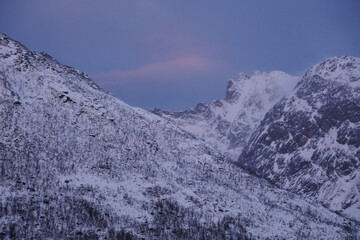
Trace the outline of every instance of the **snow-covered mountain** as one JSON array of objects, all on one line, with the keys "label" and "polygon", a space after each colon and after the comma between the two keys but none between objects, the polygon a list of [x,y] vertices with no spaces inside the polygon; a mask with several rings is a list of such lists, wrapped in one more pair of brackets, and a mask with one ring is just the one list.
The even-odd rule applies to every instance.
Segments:
[{"label": "snow-covered mountain", "polygon": [[359,231],[359,224],[338,215],[317,204],[286,191],[280,190],[265,181],[246,173],[228,161],[216,150],[165,120],[144,110],[131,107],[101,89],[85,74],[73,68],[62,65],[47,54],[34,52],[3,34],[0,35],[0,239],[138,239],[238,239],[269,238],[294,239],[307,238],[348,239],[355,238]]},{"label": "snow-covered mountain", "polygon": [[256,72],[253,76],[249,77],[241,73],[234,79],[230,79],[227,84],[226,93],[224,99],[215,99],[211,104],[200,103],[195,108],[186,110],[181,112],[174,112],[157,109],[150,110],[154,113],[173,122],[181,128],[210,144],[217,149],[226,154],[231,158],[236,160],[249,139],[252,133],[258,126],[265,115],[279,100],[291,91],[298,81],[299,77],[294,77],[279,71],[274,71],[269,73]]},{"label": "snow-covered mountain", "polygon": [[268,112],[241,155],[239,159],[239,164],[253,173],[266,179],[280,187],[321,201],[325,206],[346,216],[360,221],[360,91],[360,58],[345,57],[330,58],[314,66],[305,74],[292,93],[278,103]]}]

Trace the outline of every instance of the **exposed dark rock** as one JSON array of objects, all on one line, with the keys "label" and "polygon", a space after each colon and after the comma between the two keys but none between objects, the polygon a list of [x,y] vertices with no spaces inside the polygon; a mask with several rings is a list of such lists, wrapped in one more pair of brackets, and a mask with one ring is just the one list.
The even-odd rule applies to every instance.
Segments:
[{"label": "exposed dark rock", "polygon": [[[359,170],[360,160],[357,148],[360,146],[360,81],[355,81],[360,75],[360,59],[352,57],[345,57],[339,58],[335,57],[318,64],[308,71],[296,87],[295,91],[273,107],[267,114],[251,138],[238,160],[240,165],[255,174],[265,178],[280,187],[307,196],[311,196],[320,201],[331,209],[351,218],[359,220],[360,196],[359,190],[360,174]],[[349,201],[350,197],[355,199]]]}]

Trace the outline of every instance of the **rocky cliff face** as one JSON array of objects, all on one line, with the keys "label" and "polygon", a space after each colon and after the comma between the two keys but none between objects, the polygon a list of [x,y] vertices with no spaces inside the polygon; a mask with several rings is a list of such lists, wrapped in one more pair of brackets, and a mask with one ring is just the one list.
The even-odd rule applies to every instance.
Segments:
[{"label": "rocky cliff face", "polygon": [[290,239],[327,237],[336,239],[355,238],[359,228],[358,224],[335,214],[318,204],[307,201],[296,195],[276,188],[265,181],[244,172],[226,160],[219,152],[168,122],[144,110],[131,107],[102,90],[85,74],[73,68],[61,65],[50,56],[33,52],[4,34],[0,34],[0,239],[103,239],[223,239],[282,238]]},{"label": "rocky cliff face", "polygon": [[320,200],[328,208],[354,219],[360,220],[360,147],[360,59],[352,57],[334,57],[314,66],[305,74],[292,93],[275,105],[266,115],[246,146],[238,161],[241,166],[256,174],[285,189]]},{"label": "rocky cliff face", "polygon": [[275,71],[268,73],[256,72],[253,76],[249,77],[244,74],[239,74],[237,78],[229,80],[227,85],[226,92],[224,99],[216,99],[210,104],[199,103],[195,108],[179,112],[164,111],[159,109],[150,110],[154,113],[173,122],[181,128],[208,143],[230,157],[232,159],[236,160],[249,139],[254,130],[258,126],[268,110],[283,97],[290,92],[297,82],[298,78],[279,71]]}]

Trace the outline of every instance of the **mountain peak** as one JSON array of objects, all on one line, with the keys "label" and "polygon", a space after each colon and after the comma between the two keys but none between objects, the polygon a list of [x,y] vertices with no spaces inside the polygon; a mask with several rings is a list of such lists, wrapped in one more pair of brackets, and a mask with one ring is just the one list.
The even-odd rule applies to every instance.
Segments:
[{"label": "mountain peak", "polygon": [[305,73],[305,78],[312,78],[316,75],[324,79],[336,81],[342,83],[352,83],[357,82],[356,85],[360,87],[360,58],[349,56],[344,56],[340,57],[332,57],[325,60],[313,66],[310,70]]},{"label": "mountain peak", "polygon": [[[0,71],[6,72],[10,68],[14,69],[18,74],[27,73],[44,75],[45,74],[55,76],[59,75],[66,76],[67,84],[74,85],[74,81],[79,81],[85,83],[95,89],[103,91],[105,90],[100,89],[97,85],[88,75],[81,71],[72,67],[60,64],[55,58],[44,52],[37,53],[37,52],[29,50],[28,48],[19,42],[10,38],[6,34],[0,33]],[[55,81],[49,81],[47,82],[56,85]]]},{"label": "mountain peak", "polygon": [[241,72],[235,79],[230,79],[227,84],[225,97],[224,101],[233,102],[238,100],[241,92],[260,92],[269,91],[269,89],[278,89],[283,93],[287,93],[292,90],[295,85],[298,81],[299,77],[292,76],[284,72],[280,71],[272,71],[268,73],[264,72],[257,71],[250,77]]},{"label": "mountain peak", "polygon": [[236,77],[234,80],[238,81],[244,79],[249,79],[250,77],[246,74],[242,72],[240,72]]}]

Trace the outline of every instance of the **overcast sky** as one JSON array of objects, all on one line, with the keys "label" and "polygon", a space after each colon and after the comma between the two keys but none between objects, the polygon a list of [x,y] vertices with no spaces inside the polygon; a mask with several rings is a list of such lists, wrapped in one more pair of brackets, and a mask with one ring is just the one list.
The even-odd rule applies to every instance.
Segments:
[{"label": "overcast sky", "polygon": [[256,70],[268,72],[272,70],[281,70],[294,75],[300,75],[312,65],[330,56],[354,55],[360,58],[360,0],[250,0],[246,1],[234,0],[219,1],[205,0],[63,0],[59,1],[47,0],[0,0],[0,31],[21,42],[33,50],[47,52],[64,64],[73,66],[87,73],[102,87],[129,104],[147,109],[156,107],[173,110],[180,110],[195,106],[199,102],[209,102],[224,95],[227,80],[241,72],[251,75]]}]

